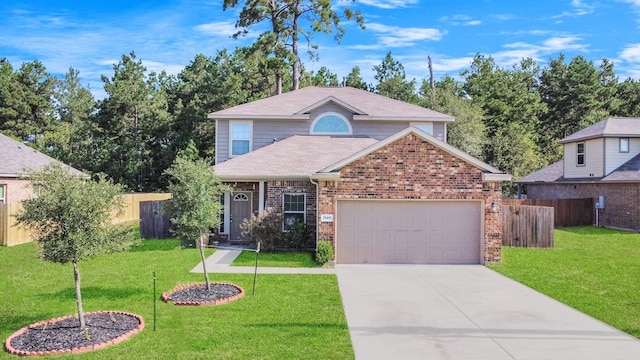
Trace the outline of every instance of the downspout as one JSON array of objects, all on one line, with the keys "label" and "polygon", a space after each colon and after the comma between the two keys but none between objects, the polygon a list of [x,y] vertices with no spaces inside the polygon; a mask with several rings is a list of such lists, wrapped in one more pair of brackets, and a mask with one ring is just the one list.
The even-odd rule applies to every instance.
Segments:
[{"label": "downspout", "polygon": [[312,184],[315,185],[316,189],[316,229],[315,233],[316,249],[317,249],[319,238],[319,228],[320,224],[319,219],[319,184],[312,179],[309,175],[309,179]]}]

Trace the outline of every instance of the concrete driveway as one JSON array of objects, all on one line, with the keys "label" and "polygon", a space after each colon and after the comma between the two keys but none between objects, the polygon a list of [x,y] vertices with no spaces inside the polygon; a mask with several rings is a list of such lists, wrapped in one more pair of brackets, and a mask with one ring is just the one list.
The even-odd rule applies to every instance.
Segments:
[{"label": "concrete driveway", "polygon": [[640,341],[588,316],[480,265],[336,265],[336,272],[356,359],[492,359],[546,359],[598,359],[640,359]]}]

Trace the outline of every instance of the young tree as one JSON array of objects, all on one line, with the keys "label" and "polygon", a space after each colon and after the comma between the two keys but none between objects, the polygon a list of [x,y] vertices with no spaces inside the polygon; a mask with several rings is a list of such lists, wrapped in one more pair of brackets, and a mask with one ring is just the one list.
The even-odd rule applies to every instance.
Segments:
[{"label": "young tree", "polygon": [[87,180],[57,163],[29,173],[31,187],[38,193],[36,197],[23,201],[23,210],[16,215],[18,223],[30,229],[36,235],[40,256],[43,260],[63,264],[72,263],[73,267],[77,308],[80,325],[82,329],[86,328],[82,302],[78,263],[83,259],[100,254],[125,251],[135,242],[132,233],[127,226],[110,224],[111,215],[120,211],[123,205],[122,188],[102,178],[97,181]]},{"label": "young tree", "polygon": [[175,234],[182,239],[196,239],[200,252],[207,289],[211,289],[205,262],[204,248],[205,240],[208,236],[210,228],[216,228],[220,222],[220,215],[223,209],[219,200],[221,195],[227,188],[215,174],[212,166],[205,159],[190,160],[185,156],[178,156],[170,167],[164,172],[170,176],[168,191],[172,193],[172,198],[168,203],[165,211],[172,216],[171,220],[176,226]]}]

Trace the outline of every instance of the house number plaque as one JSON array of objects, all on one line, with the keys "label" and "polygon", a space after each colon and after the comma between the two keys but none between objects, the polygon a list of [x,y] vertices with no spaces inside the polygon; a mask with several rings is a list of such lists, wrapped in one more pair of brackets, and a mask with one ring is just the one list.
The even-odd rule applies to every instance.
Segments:
[{"label": "house number plaque", "polygon": [[321,222],[332,222],[334,221],[334,217],[333,214],[321,214]]}]

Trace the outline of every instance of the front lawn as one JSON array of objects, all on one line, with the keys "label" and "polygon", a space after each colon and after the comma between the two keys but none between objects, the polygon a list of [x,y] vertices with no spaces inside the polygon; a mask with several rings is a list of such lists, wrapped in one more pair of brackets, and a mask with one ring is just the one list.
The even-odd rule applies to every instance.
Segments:
[{"label": "front lawn", "polygon": [[[317,264],[314,259],[314,253],[310,252],[263,252],[265,251],[259,253],[259,258],[258,267],[282,267],[305,268],[317,268],[322,266]],[[231,265],[234,266],[255,266],[256,254],[254,251],[243,251],[234,261]]]},{"label": "front lawn", "polygon": [[640,338],[640,234],[594,227],[575,227],[555,230],[555,249],[547,249],[503,248],[501,264],[490,265],[491,268],[507,276],[636,337]]},{"label": "front lawn", "polygon": [[[217,282],[231,282],[244,288],[247,294],[243,298],[225,305],[201,307],[181,307],[157,301],[157,330],[153,332],[153,272],[156,272],[158,296],[180,283],[194,283],[204,281],[202,275],[188,272],[200,261],[197,249],[180,249],[177,240],[144,240],[141,246],[129,253],[106,255],[80,262],[84,311],[117,310],[143,315],[146,325],[143,331],[122,343],[97,351],[74,355],[79,359],[289,359],[353,359],[352,348],[335,275],[258,275],[255,297],[251,295],[253,274],[210,274],[211,280]],[[60,265],[42,261],[37,258],[35,243],[0,248],[0,337],[3,341],[20,328],[35,322],[72,314],[76,311],[72,264]],[[1,351],[0,358],[14,359],[17,357]],[[213,249],[207,249],[207,256],[212,253]]]}]

